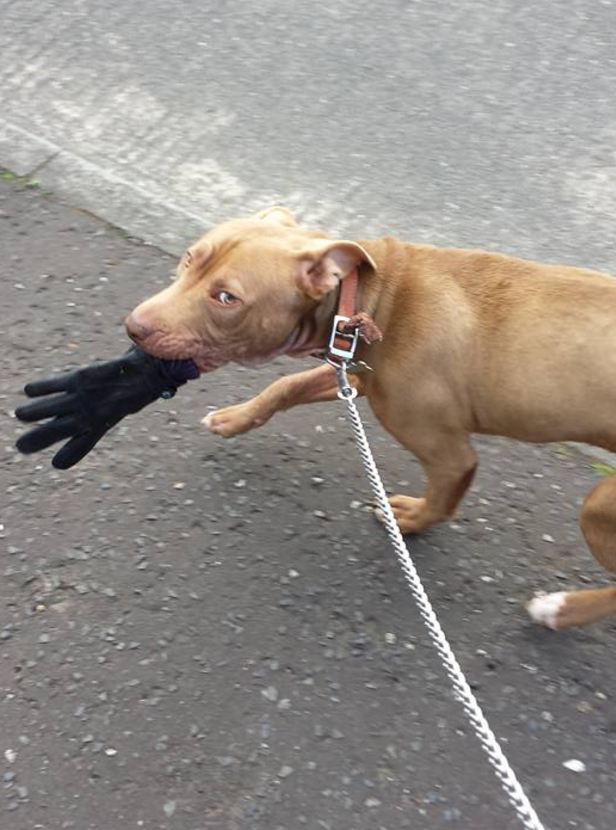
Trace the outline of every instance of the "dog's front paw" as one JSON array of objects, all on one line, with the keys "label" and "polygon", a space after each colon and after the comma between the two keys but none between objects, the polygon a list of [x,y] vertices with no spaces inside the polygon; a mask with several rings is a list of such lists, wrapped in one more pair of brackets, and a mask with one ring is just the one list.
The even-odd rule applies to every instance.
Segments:
[{"label": "dog's front paw", "polygon": [[213,433],[225,438],[229,438],[243,433],[262,425],[267,419],[260,416],[258,409],[250,402],[244,403],[211,412],[206,417],[202,419],[202,423]]},{"label": "dog's front paw", "polygon": [[[427,507],[426,499],[422,498],[416,498],[400,495],[395,495],[389,499],[390,504],[395,518],[400,530],[403,534],[411,533],[418,534],[428,529],[436,521]],[[380,522],[384,522],[384,518],[381,510],[377,508],[375,513]]]}]

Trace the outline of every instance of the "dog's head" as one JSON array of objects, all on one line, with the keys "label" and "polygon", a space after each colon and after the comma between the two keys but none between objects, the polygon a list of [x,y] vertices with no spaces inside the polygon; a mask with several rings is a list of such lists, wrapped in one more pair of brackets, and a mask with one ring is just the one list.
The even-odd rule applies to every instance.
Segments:
[{"label": "dog's head", "polygon": [[250,218],[228,221],[216,227],[187,249],[177,268],[177,277],[171,285],[138,306],[125,321],[128,334],[135,343],[150,354],[163,359],[192,359],[202,373],[210,371],[229,362],[249,363],[266,361],[282,354],[302,356],[323,348],[324,328],[319,309],[346,276],[363,262],[375,267],[370,255],[356,242],[329,239],[321,233],[302,230],[285,208],[272,208]]}]

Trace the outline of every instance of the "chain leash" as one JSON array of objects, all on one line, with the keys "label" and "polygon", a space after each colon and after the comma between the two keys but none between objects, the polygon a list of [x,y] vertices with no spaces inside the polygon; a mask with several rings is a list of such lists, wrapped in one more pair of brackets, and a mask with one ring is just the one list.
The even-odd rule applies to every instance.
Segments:
[{"label": "chain leash", "polygon": [[382,514],[387,533],[393,545],[407,582],[418,606],[420,614],[452,684],[455,698],[460,702],[510,802],[526,830],[545,830],[502,750],[470,687],[446,637],[430,602],[396,521],[374,459],[355,400],[357,392],[348,381],[346,363],[330,362],[337,373],[339,389],[338,396],[347,403],[349,415],[361,458],[379,508]]}]

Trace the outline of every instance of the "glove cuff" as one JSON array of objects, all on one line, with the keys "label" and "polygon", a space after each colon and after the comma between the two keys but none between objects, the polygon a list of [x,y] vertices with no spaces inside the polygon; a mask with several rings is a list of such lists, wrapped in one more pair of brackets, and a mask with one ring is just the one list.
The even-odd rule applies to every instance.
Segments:
[{"label": "glove cuff", "polygon": [[177,386],[182,385],[188,381],[196,379],[200,376],[200,372],[192,359],[182,360],[174,360],[170,361],[157,359],[159,373],[164,379]]},{"label": "glove cuff", "polygon": [[153,356],[136,346],[132,346],[127,354],[134,363],[145,365],[149,369],[142,375],[155,395],[167,399],[172,398],[175,394],[178,387],[183,385],[189,380],[196,379],[201,375],[193,360],[164,360]]}]

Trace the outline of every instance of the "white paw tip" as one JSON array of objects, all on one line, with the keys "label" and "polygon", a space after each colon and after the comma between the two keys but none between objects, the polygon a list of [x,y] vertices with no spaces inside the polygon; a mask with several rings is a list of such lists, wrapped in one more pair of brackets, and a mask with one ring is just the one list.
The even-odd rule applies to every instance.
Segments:
[{"label": "white paw tip", "polygon": [[558,616],[566,601],[567,592],[562,591],[536,597],[527,604],[526,609],[533,620],[552,629],[556,629]]},{"label": "white paw tip", "polygon": [[212,412],[202,418],[201,423],[207,427],[209,429],[211,429],[211,423],[214,413]]}]

